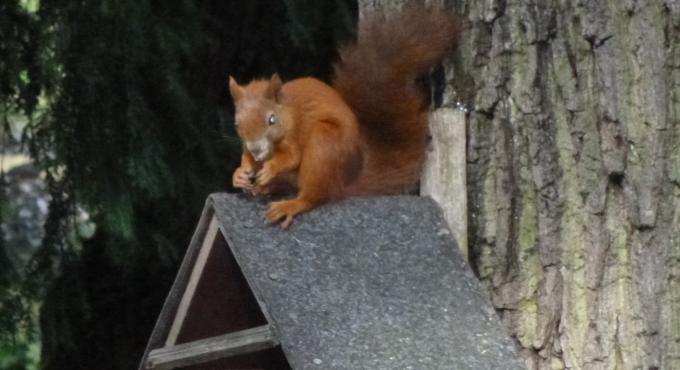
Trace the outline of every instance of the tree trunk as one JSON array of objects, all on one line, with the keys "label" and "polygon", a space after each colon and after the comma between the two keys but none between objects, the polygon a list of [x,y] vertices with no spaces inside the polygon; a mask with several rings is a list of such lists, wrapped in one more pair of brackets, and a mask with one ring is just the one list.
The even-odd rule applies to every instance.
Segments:
[{"label": "tree trunk", "polygon": [[[514,336],[530,369],[680,369],[680,0],[617,0],[587,1],[565,0],[455,0],[444,2],[450,11],[457,13],[466,24],[460,47],[448,69],[454,74],[452,95],[468,104],[467,178],[470,262],[485,286],[507,329]],[[391,7],[394,2],[364,1],[362,11],[369,8]]]}]

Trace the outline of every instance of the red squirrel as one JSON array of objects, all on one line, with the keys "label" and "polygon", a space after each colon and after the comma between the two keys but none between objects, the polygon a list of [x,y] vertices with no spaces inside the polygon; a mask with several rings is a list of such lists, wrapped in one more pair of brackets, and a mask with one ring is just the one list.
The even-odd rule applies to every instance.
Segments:
[{"label": "red squirrel", "polygon": [[278,192],[297,192],[296,198],[272,202],[266,215],[268,222],[287,228],[295,216],[326,202],[352,196],[402,193],[411,189],[417,184],[424,159],[427,142],[427,97],[415,80],[444,58],[453,47],[459,34],[459,27],[454,18],[442,12],[416,7],[407,7],[396,15],[368,14],[360,18],[356,42],[339,50],[340,59],[334,66],[334,76],[331,86],[314,78],[300,78],[283,83],[276,73],[269,79],[255,80],[242,87],[230,76],[229,87],[235,106],[235,122],[237,131],[244,145],[240,167],[233,173],[233,186],[254,194],[266,194]]}]

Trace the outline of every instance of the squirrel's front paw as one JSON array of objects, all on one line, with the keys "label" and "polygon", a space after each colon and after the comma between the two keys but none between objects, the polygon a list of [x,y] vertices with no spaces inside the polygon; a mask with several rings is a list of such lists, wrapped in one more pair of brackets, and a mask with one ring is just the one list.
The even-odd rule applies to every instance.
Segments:
[{"label": "squirrel's front paw", "polygon": [[250,168],[239,167],[235,171],[233,177],[233,184],[234,188],[240,188],[248,191],[252,190],[254,186],[252,182],[253,174],[254,176],[254,171]]},{"label": "squirrel's front paw", "polygon": [[275,171],[272,167],[270,163],[266,163],[263,167],[255,176],[255,184],[262,187],[265,187],[270,184],[276,175]]}]

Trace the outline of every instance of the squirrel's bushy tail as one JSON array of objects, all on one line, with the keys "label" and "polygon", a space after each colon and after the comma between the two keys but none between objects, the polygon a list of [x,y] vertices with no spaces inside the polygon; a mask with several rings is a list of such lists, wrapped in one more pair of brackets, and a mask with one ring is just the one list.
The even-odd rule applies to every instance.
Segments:
[{"label": "squirrel's bushy tail", "polygon": [[425,156],[427,133],[426,97],[423,90],[416,82],[417,78],[443,59],[455,44],[459,31],[458,25],[453,17],[442,12],[415,6],[406,6],[401,12],[387,16],[378,13],[366,14],[359,22],[357,42],[340,49],[340,61],[335,66],[333,87],[340,93],[357,116],[365,147],[364,166],[358,178],[346,189],[351,195],[400,193],[410,189],[417,182]]}]

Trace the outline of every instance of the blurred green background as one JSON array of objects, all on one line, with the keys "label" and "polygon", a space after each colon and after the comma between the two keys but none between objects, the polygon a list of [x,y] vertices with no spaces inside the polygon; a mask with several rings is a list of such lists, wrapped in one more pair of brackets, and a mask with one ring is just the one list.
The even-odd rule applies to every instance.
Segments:
[{"label": "blurred green background", "polygon": [[233,108],[227,92],[227,77],[232,74],[241,82],[278,72],[285,80],[307,74],[328,80],[337,45],[351,38],[358,14],[355,0],[236,0],[232,1],[186,0],[1,0],[0,5],[0,112],[1,130],[0,187],[0,369],[135,369],[199,215],[208,193],[230,190],[231,174],[239,159],[240,145],[232,126]]}]

